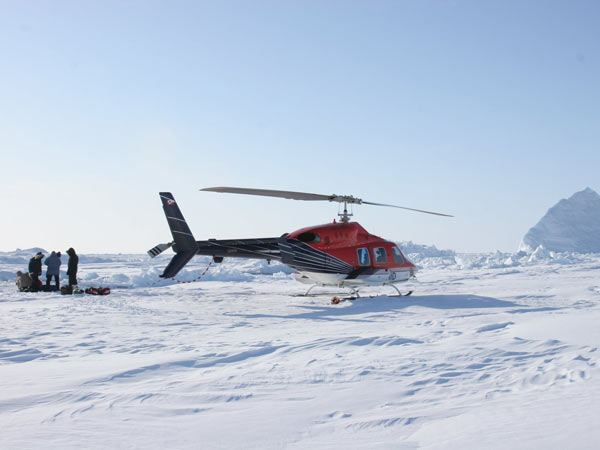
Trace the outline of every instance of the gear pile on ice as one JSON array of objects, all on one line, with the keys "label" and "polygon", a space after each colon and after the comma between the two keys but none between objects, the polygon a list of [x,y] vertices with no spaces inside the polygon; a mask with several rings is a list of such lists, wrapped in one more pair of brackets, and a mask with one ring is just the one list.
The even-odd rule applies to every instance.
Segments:
[{"label": "gear pile on ice", "polygon": [[90,287],[83,290],[76,286],[68,286],[62,286],[60,290],[62,295],[76,295],[80,294],[101,295],[106,295],[110,294],[110,287]]},{"label": "gear pile on ice", "polygon": [[97,287],[99,288],[93,287],[92,287],[85,289],[85,294],[98,295],[106,295],[110,294],[110,288],[106,287]]},{"label": "gear pile on ice", "polygon": [[67,285],[66,286],[62,286],[60,289],[60,293],[63,295],[71,295],[75,294],[76,295],[82,294],[85,292],[77,286]]}]

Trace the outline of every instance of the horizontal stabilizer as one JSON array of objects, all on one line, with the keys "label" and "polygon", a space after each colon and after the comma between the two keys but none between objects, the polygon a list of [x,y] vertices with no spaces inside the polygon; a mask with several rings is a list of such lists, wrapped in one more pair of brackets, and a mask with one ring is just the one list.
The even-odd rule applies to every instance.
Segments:
[{"label": "horizontal stabilizer", "polygon": [[147,252],[150,257],[153,258],[157,256],[169,248],[173,245],[173,241],[169,243],[165,243],[159,244],[148,251]]}]

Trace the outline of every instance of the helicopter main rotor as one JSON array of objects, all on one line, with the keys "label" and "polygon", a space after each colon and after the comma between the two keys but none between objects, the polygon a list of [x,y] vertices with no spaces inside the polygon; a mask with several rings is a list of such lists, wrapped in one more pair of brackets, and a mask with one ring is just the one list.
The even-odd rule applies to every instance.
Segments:
[{"label": "helicopter main rotor", "polygon": [[452,215],[388,204],[378,203],[365,201],[350,195],[335,195],[337,194],[327,195],[290,191],[259,189],[231,187],[210,187],[201,189],[199,191],[205,191],[223,193],[229,193],[264,196],[297,200],[314,201],[325,201],[343,203],[344,207],[343,213],[338,213],[341,221],[345,223],[349,221],[353,213],[348,213],[347,204],[364,204],[397,208],[429,214],[447,217],[453,217]]}]

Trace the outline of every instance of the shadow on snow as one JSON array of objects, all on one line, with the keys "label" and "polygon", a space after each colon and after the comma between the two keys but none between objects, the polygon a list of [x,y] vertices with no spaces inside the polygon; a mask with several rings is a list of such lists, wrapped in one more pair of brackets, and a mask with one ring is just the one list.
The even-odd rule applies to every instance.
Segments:
[{"label": "shadow on snow", "polygon": [[[391,297],[383,296],[371,298],[361,298],[346,302],[341,305],[297,305],[297,307],[306,310],[305,312],[286,315],[266,314],[227,314],[225,315],[249,318],[269,318],[292,319],[328,320],[349,320],[341,317],[358,316],[368,313],[380,313],[400,311],[410,307],[419,307],[446,310],[461,309],[509,308],[525,306],[513,302],[502,300],[491,297],[485,297],[474,295],[427,295],[411,297]],[[351,319],[357,321],[369,321],[370,317]]]}]

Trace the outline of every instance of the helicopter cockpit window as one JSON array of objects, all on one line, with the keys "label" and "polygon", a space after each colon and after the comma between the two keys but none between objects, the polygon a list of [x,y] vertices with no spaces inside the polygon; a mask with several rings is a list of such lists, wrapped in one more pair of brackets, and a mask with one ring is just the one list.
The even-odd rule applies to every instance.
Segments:
[{"label": "helicopter cockpit window", "polygon": [[403,257],[400,251],[397,247],[392,247],[393,252],[394,256],[394,259],[397,264],[404,264],[405,262]]},{"label": "helicopter cockpit window", "polygon": [[375,262],[377,264],[383,264],[387,262],[387,257],[385,249],[385,248],[380,247],[382,248],[374,248],[373,250]]},{"label": "helicopter cockpit window", "polygon": [[368,251],[366,248],[359,248],[357,249],[358,261],[360,266],[366,266],[370,265],[370,259]]},{"label": "helicopter cockpit window", "polygon": [[321,240],[320,236],[314,233],[310,232],[305,232],[298,235],[298,239],[302,242],[309,243],[317,243],[321,242]]}]

